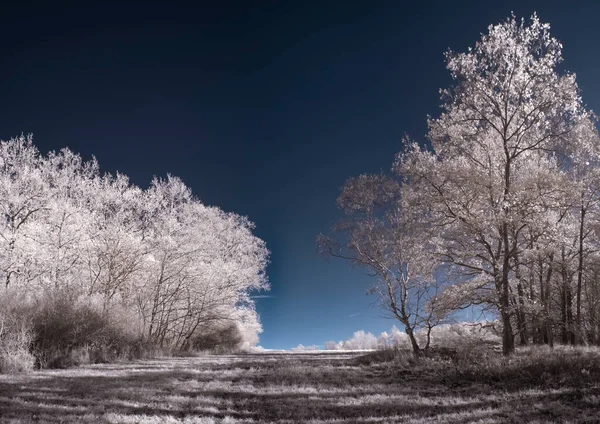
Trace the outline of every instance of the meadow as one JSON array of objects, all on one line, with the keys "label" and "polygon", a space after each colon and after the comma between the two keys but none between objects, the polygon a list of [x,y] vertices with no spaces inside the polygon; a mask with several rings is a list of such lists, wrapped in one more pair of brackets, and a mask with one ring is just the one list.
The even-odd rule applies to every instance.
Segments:
[{"label": "meadow", "polygon": [[596,349],[559,347],[552,350],[545,348],[523,348],[508,360],[493,351],[436,352],[429,358],[416,360],[407,352],[388,350],[368,353],[344,352],[270,353],[170,358],[85,366],[60,370],[44,370],[14,375],[0,375],[0,423],[142,423],[149,424],[270,423],[378,423],[399,422],[413,423],[591,423],[600,421],[600,353]]}]

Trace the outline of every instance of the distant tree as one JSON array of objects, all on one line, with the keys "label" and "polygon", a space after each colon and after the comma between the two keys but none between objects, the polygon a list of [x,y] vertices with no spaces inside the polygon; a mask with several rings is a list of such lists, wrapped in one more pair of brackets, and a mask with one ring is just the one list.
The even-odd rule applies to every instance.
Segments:
[{"label": "distant tree", "polygon": [[408,337],[406,333],[401,331],[394,325],[390,330],[388,343],[392,345],[393,346],[407,346],[411,343],[407,340],[409,338]]},{"label": "distant tree", "polygon": [[387,332],[383,331],[377,339],[377,345],[378,349],[382,349],[388,347],[389,345],[390,340],[390,336]]},{"label": "distant tree", "polygon": [[354,333],[352,337],[343,343],[344,350],[368,350],[377,349],[377,338],[371,333],[363,330],[359,330]]},{"label": "distant tree", "polygon": [[[475,323],[462,322],[451,324],[441,324],[432,329],[423,328],[417,331],[416,335],[419,340],[431,339],[434,347],[457,348],[466,346],[471,347],[484,344],[496,344],[500,338],[493,328],[493,323],[482,321]],[[377,339],[372,333],[366,333],[362,330],[355,332],[351,338],[345,341],[334,342],[330,341],[325,343],[325,350],[360,350],[383,349],[390,347],[405,348],[410,344],[407,334],[393,326],[388,333],[384,331]]]},{"label": "distant tree", "polygon": [[299,345],[291,349],[292,352],[298,353],[305,352],[316,351],[320,350],[318,346],[314,345],[309,346],[305,346],[301,344],[299,344]]},{"label": "distant tree", "polygon": [[324,343],[325,350],[342,350],[342,342],[328,341]]}]

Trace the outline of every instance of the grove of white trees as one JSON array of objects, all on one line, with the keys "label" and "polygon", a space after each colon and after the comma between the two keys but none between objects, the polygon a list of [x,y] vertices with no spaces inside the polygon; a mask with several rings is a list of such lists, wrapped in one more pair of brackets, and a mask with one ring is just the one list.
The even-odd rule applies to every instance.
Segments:
[{"label": "grove of white trees", "polygon": [[75,302],[85,300],[94,303],[106,316],[118,315],[133,332],[157,345],[179,349],[191,349],[200,336],[234,326],[242,336],[241,344],[256,345],[261,327],[250,292],[269,289],[265,271],[269,253],[263,241],[252,234],[253,224],[244,217],[202,204],[179,178],[169,176],[165,179],[155,178],[146,190],[133,186],[125,175],[101,174],[96,160],[86,161],[68,149],[41,155],[30,138],[23,136],[0,142],[0,259],[1,296],[16,293],[36,302],[59,294]]},{"label": "grove of white trees", "polygon": [[[474,346],[497,343],[499,338],[494,331],[492,323],[483,321],[476,323],[461,322],[450,324],[441,324],[431,329],[423,328],[416,332],[415,336],[418,342],[422,344],[430,341],[439,347],[450,348],[464,347],[468,349]],[[378,336],[363,330],[356,331],[351,338],[343,341],[329,341],[324,344],[325,350],[339,350],[343,351],[362,350],[371,350],[395,348],[406,349],[412,347],[412,342],[406,332],[399,330],[395,325],[388,331],[384,331]]]},{"label": "grove of white trees", "polygon": [[[593,115],[584,105],[574,74],[558,72],[562,57],[562,45],[550,35],[549,28],[534,15],[527,21],[511,17],[500,24],[490,26],[487,34],[465,53],[448,52],[445,59],[455,85],[440,91],[443,111],[439,117],[428,119],[427,143],[414,143],[407,139],[390,176],[362,176],[348,180],[338,201],[348,216],[336,229],[343,233],[337,242],[321,236],[320,245],[329,252],[364,266],[379,279],[375,289],[386,308],[404,325],[409,336],[418,328],[432,328],[458,309],[474,305],[497,314],[501,325],[504,355],[512,354],[516,343],[552,343],[558,338],[563,344],[600,343],[600,142]],[[417,353],[421,347],[413,341],[413,348]]]}]

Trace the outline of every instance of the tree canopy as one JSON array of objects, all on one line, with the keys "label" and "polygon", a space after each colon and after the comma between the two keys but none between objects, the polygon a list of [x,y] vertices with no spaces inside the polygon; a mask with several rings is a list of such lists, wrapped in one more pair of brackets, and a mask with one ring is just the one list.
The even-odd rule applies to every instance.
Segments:
[{"label": "tree canopy", "polygon": [[[562,61],[562,45],[550,35],[550,26],[541,22],[535,14],[528,21],[512,16],[498,25],[491,25],[474,47],[463,53],[446,52],[446,63],[455,84],[441,91],[442,113],[437,117],[428,117],[427,143],[414,143],[407,139],[393,166],[397,185],[390,190],[387,182],[371,180],[377,187],[363,187],[363,192],[384,193],[398,204],[395,210],[415,231],[404,228],[397,232],[388,229],[381,234],[377,226],[366,229],[370,237],[395,243],[407,238],[422,250],[400,269],[410,269],[409,263],[425,261],[452,283],[435,295],[422,283],[411,289],[411,295],[419,297],[424,289],[429,296],[427,311],[450,312],[474,304],[498,314],[502,329],[504,354],[514,351],[516,336],[520,343],[552,343],[557,334],[565,343],[599,343],[598,296],[599,291],[597,249],[598,180],[600,141],[595,125],[595,117],[583,104],[574,74],[559,71],[558,66]],[[432,279],[429,273],[419,278],[423,283]]]}]

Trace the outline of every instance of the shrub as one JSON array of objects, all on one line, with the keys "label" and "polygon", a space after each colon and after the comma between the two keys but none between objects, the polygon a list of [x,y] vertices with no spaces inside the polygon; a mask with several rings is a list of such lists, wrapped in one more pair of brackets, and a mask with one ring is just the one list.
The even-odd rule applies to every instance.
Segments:
[{"label": "shrub", "polygon": [[30,348],[33,336],[31,324],[28,318],[27,309],[27,305],[24,299],[5,291],[0,304],[0,373],[14,373],[27,372],[33,369],[35,361],[34,357],[30,352]]},{"label": "shrub", "polygon": [[190,346],[191,350],[204,351],[210,351],[216,353],[226,353],[238,350],[242,346],[243,338],[236,324],[229,324],[225,326],[209,329],[199,333],[193,337]]},{"label": "shrub", "polygon": [[452,378],[461,384],[475,381],[493,383],[502,381],[521,387],[558,384],[556,385],[586,381],[595,382],[600,376],[600,352],[598,348],[562,346],[557,346],[553,349],[546,346],[519,347],[511,357],[505,357],[499,352],[487,351],[484,355],[476,354],[466,355],[460,351],[452,360],[453,368]]},{"label": "shrub", "polygon": [[35,357],[31,354],[29,350],[32,339],[32,334],[30,329],[26,323],[9,322],[5,318],[0,331],[0,373],[16,373],[27,372],[33,369],[35,361]]},{"label": "shrub", "polygon": [[370,365],[384,363],[388,363],[400,366],[405,366],[412,365],[417,360],[411,350],[400,348],[396,346],[391,347],[385,347],[360,356],[356,358],[356,362],[361,365]]},{"label": "shrub", "polygon": [[[492,331],[490,323],[472,323],[460,322],[462,323],[446,324],[437,326],[432,329],[431,336],[431,345],[435,347],[458,349],[464,348],[469,349],[474,346],[482,346],[480,345],[492,346],[500,343],[500,339],[497,334]],[[420,330],[417,334],[420,344],[425,345],[426,330]]]},{"label": "shrub", "polygon": [[39,305],[33,316],[33,327],[35,335],[33,342],[33,349],[39,367],[62,368],[90,363],[100,363],[113,361],[119,359],[132,359],[148,356],[152,350],[148,344],[133,333],[112,322],[109,315],[96,305],[88,301],[73,301],[65,293],[59,293],[54,296],[50,296]]}]

